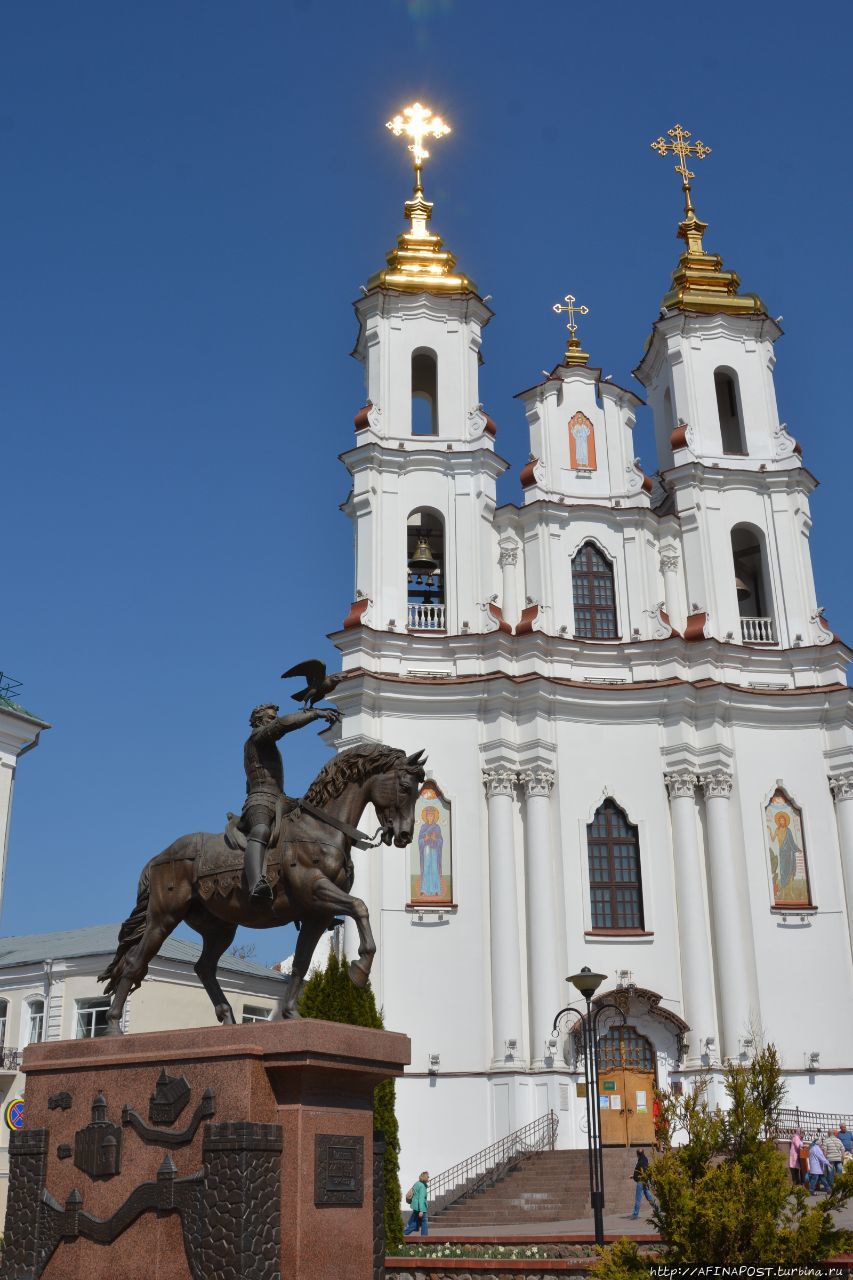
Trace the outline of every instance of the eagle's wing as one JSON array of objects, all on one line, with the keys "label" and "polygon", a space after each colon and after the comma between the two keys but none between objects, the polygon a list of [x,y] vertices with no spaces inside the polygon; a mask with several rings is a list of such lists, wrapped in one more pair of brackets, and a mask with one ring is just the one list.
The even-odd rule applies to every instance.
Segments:
[{"label": "eagle's wing", "polygon": [[315,691],[312,687],[307,687],[291,695],[293,700],[302,703],[308,700],[309,698]]},{"label": "eagle's wing", "polygon": [[325,677],[326,669],[323,661],[311,659],[294,666],[282,674],[282,679],[298,676],[303,677],[312,688],[317,688]]}]

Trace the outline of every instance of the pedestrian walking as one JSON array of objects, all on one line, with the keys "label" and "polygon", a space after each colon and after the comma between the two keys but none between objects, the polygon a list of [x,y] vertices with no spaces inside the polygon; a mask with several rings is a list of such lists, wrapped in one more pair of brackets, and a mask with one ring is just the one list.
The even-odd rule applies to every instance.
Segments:
[{"label": "pedestrian walking", "polygon": [[405,1197],[411,1206],[411,1214],[404,1230],[404,1235],[409,1236],[419,1229],[422,1237],[428,1236],[428,1230],[427,1191],[430,1174],[424,1170]]},{"label": "pedestrian walking", "polygon": [[630,1216],[634,1219],[638,1219],[642,1199],[644,1195],[655,1211],[658,1206],[647,1184],[646,1179],[649,1167],[649,1161],[643,1149],[639,1149],[637,1155],[637,1161],[632,1174],[636,1187],[633,1211]]},{"label": "pedestrian walking", "polygon": [[845,1152],[843,1145],[836,1134],[831,1131],[826,1135],[823,1146],[823,1149],[827,1159],[832,1167],[833,1171],[837,1174],[842,1172]]},{"label": "pedestrian walking", "polygon": [[788,1164],[793,1184],[797,1186],[802,1184],[802,1175],[800,1167],[800,1155],[802,1144],[802,1138],[800,1129],[794,1129],[791,1138],[789,1150]]},{"label": "pedestrian walking", "polygon": [[818,1184],[823,1182],[824,1188],[827,1192],[831,1191],[835,1174],[822,1148],[819,1138],[815,1138],[810,1146],[808,1159],[809,1167],[809,1187],[811,1194],[815,1194]]},{"label": "pedestrian walking", "polygon": [[838,1134],[838,1138],[847,1154],[853,1154],[853,1135],[847,1129],[845,1124],[841,1122]]}]

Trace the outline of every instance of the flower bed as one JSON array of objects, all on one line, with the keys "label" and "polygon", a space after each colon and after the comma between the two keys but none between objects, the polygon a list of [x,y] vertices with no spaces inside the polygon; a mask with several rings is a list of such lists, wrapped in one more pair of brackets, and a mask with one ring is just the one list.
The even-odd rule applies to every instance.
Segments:
[{"label": "flower bed", "polygon": [[474,1245],[437,1241],[429,1245],[415,1245],[406,1256],[386,1258],[386,1280],[534,1280],[590,1276],[598,1258],[594,1244],[565,1242],[547,1244],[510,1242],[506,1245],[487,1243]]}]

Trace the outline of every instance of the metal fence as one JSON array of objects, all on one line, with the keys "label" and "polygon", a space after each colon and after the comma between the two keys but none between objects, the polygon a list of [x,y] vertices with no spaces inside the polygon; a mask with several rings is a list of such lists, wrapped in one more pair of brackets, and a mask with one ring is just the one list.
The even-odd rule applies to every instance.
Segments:
[{"label": "metal fence", "polygon": [[836,1131],[842,1123],[853,1133],[853,1115],[837,1112],[820,1112],[795,1108],[779,1109],[777,1116],[777,1136],[781,1138],[789,1138],[794,1129],[799,1129],[804,1137],[811,1139],[832,1130]]}]

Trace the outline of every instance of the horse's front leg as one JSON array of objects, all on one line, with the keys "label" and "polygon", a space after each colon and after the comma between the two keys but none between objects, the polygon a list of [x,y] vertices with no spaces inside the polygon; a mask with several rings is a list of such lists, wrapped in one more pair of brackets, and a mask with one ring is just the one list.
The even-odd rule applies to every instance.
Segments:
[{"label": "horse's front leg", "polygon": [[349,916],[354,920],[359,936],[358,959],[351,962],[349,966],[349,977],[356,987],[365,987],[368,981],[376,948],[370,925],[369,914],[365,904],[361,899],[351,896],[324,876],[316,879],[312,890],[314,903],[330,910],[334,913]]}]

